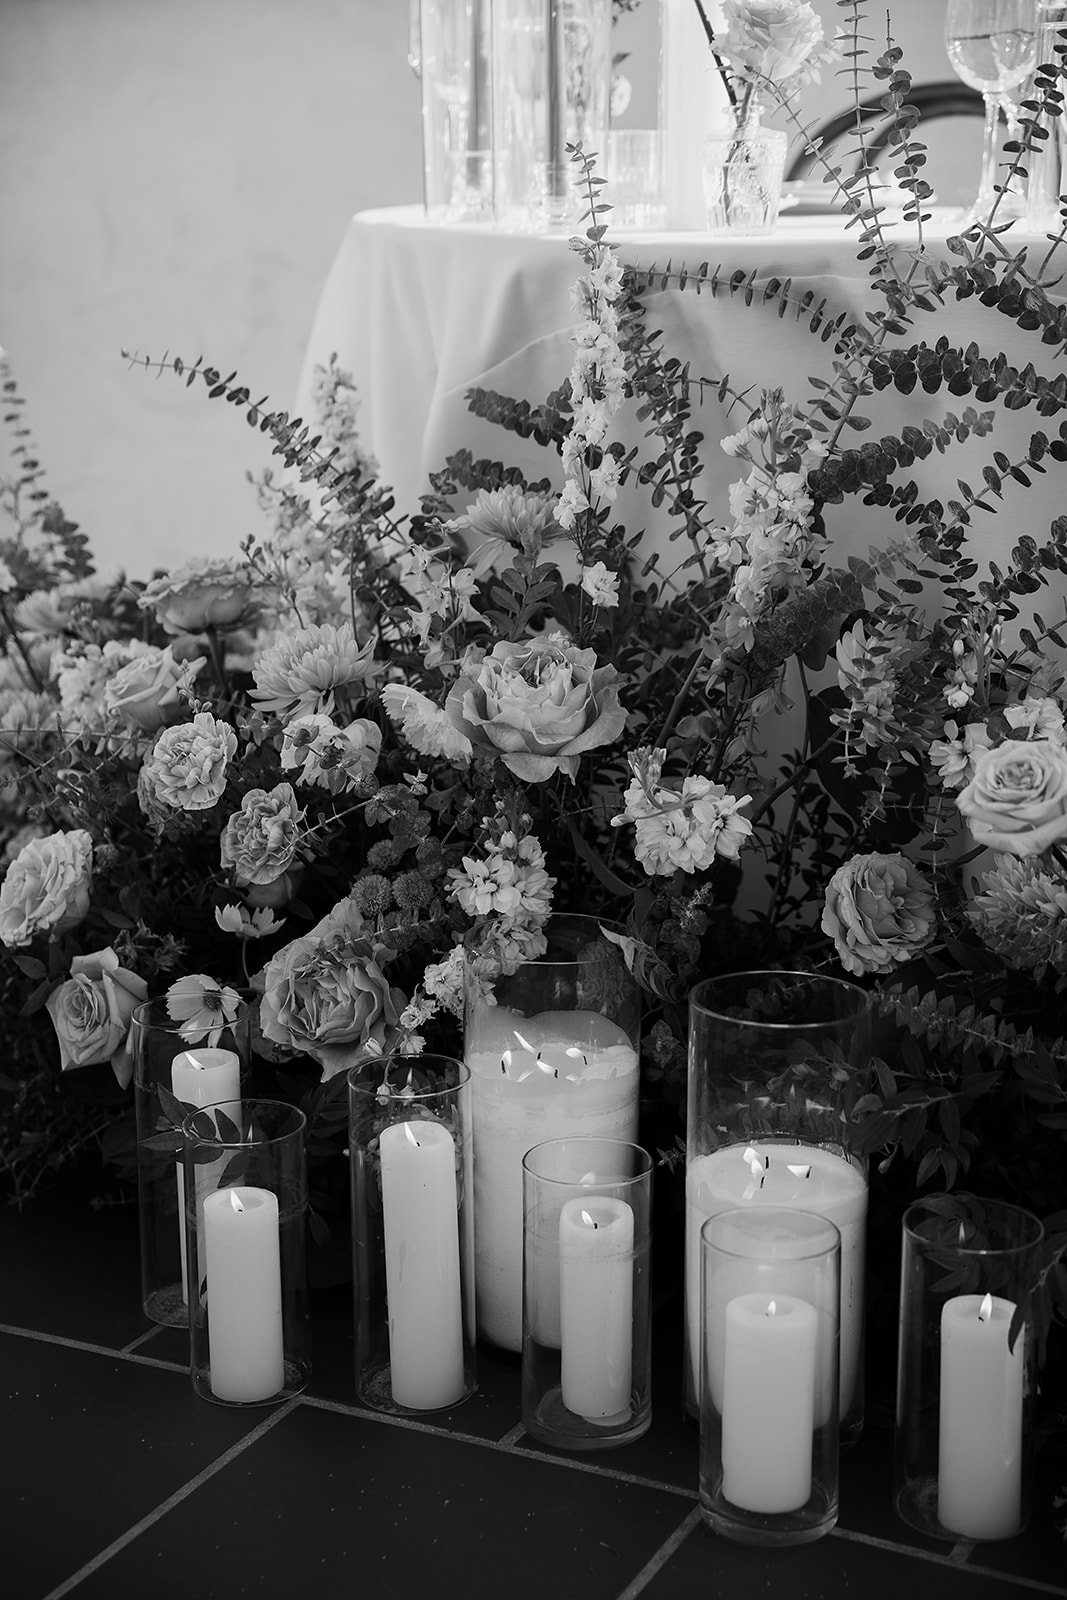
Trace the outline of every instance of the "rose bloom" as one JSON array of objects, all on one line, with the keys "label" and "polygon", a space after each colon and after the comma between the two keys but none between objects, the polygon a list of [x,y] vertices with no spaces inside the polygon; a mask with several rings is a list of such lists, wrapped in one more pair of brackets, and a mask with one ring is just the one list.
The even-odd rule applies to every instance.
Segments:
[{"label": "rose bloom", "polygon": [[237,751],[237,737],[232,729],[209,713],[197,713],[191,723],[182,723],[161,733],[143,765],[144,783],[150,797],[159,804],[186,811],[207,809],[217,803],[225,788],[227,765]]},{"label": "rose bloom", "polygon": [[323,1081],[385,1048],[389,1029],[395,1028],[406,1001],[400,990],[391,987],[381,968],[387,953],[377,949],[370,952],[364,919],[351,898],[338,903],[308,934],[290,943],[274,956],[263,972],[264,990],[260,1010],[260,1029],[267,1039],[292,1051],[311,1055],[323,1068]]},{"label": "rose bloom", "polygon": [[722,55],[739,75],[746,77],[763,77],[780,84],[795,74],[823,41],[822,22],[807,0],[724,0],[723,13],[726,30],[719,47]]},{"label": "rose bloom", "polygon": [[109,1061],[120,1087],[126,1088],[133,1073],[126,1042],[134,1008],[148,998],[145,980],[121,967],[115,951],[110,947],[71,959],[70,977],[53,992],[46,1003],[59,1042],[62,1071]]},{"label": "rose bloom", "polygon": [[104,707],[108,712],[119,716],[134,729],[152,734],[184,713],[184,707],[178,693],[179,686],[189,686],[206,661],[206,656],[182,663],[175,661],[172,646],[163,648],[149,647],[120,669],[107,681],[104,691]]},{"label": "rose bloom", "polygon": [[618,674],[612,666],[596,667],[596,652],[570,646],[560,633],[543,639],[498,643],[472,675],[463,674],[450,691],[444,708],[451,721],[475,748],[499,757],[514,775],[526,782],[544,781],[559,769],[573,780],[581,754],[612,741],[623,731],[627,716],[618,699]]},{"label": "rose bloom", "polygon": [[900,853],[887,854],[873,853],[853,856],[834,873],[827,887],[821,924],[823,931],[833,938],[840,961],[847,971],[856,975],[885,974],[923,950],[933,939],[937,920],[931,890],[923,874]]},{"label": "rose bloom", "polygon": [[232,870],[238,884],[269,884],[286,872],[293,860],[299,838],[303,815],[291,785],[283,782],[268,791],[259,788],[248,791],[243,797],[240,810],[230,817],[223,831],[220,842],[221,865]]},{"label": "rose bloom", "polygon": [[1038,855],[1067,835],[1067,748],[1057,740],[1039,739],[1035,740],[1007,740],[997,746],[975,753],[972,779],[957,797],[957,803],[977,844],[1016,856]]},{"label": "rose bloom", "polygon": [[140,608],[153,611],[164,631],[172,634],[202,633],[209,629],[228,630],[247,624],[256,615],[265,585],[243,561],[207,558],[190,560],[171,572],[149,582],[137,600]]},{"label": "rose bloom", "polygon": [[47,932],[53,938],[77,925],[84,919],[90,905],[93,846],[91,835],[85,830],[71,830],[29,840],[9,868],[0,889],[0,939],[6,946],[16,948],[29,944],[37,933]]}]

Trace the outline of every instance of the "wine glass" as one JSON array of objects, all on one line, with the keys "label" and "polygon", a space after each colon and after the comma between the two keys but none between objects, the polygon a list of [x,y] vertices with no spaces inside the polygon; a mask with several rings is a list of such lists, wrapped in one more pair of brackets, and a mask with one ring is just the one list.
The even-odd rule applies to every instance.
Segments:
[{"label": "wine glass", "polygon": [[[950,63],[961,81],[982,93],[985,104],[984,148],[978,196],[967,215],[968,222],[988,213],[997,199],[995,188],[998,148],[998,117],[1003,110],[1012,139],[1018,134],[1018,118],[1010,91],[1023,83],[1036,66],[1038,31],[1036,0],[948,0],[945,24],[945,42]],[[998,218],[1023,215],[1026,197],[1009,192],[999,197]]]}]

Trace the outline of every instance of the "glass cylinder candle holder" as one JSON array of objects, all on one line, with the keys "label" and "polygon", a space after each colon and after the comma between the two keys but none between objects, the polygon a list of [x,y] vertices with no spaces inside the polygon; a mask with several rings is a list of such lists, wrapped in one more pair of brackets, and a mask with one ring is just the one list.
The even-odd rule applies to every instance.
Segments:
[{"label": "glass cylinder candle holder", "polygon": [[930,1536],[952,1540],[989,1541],[1011,1538],[1027,1527],[1032,1503],[1033,1403],[1036,1387],[1034,1328],[1028,1320],[1011,1335],[1017,1308],[1036,1279],[1044,1230],[1038,1218],[1016,1206],[959,1195],[920,1201],[908,1208],[903,1220],[901,1289],[894,1458],[894,1505],[900,1518]]},{"label": "glass cylinder candle holder", "polygon": [[707,136],[704,142],[703,155],[704,189],[708,231],[713,234],[765,235],[771,233],[777,221],[788,141],[785,131],[763,128],[758,123]]},{"label": "glass cylinder candle holder", "polygon": [[421,0],[418,9],[418,33],[414,44],[421,86],[421,100],[425,206],[429,219],[441,222],[493,221],[492,105],[490,0]]},{"label": "glass cylinder candle holder", "polygon": [[531,1149],[523,1159],[524,1228],[523,1254],[522,1419],[528,1433],[543,1442],[563,1449],[596,1450],[633,1441],[647,1431],[651,1418],[651,1157],[640,1146],[622,1141],[580,1137],[548,1141]]},{"label": "glass cylinder candle holder", "polygon": [[473,1251],[472,1158],[469,1069],[462,1063],[438,1054],[380,1056],[350,1070],[348,1080],[355,1328],[355,1381],[358,1400],[376,1410],[411,1415],[444,1409],[466,1400],[476,1388]]},{"label": "glass cylinder candle holder", "polygon": [[233,1022],[211,1028],[206,1036],[169,1017],[165,998],[154,998],[135,1008],[130,1033],[136,1124],[142,1303],[146,1317],[162,1325],[187,1326],[189,1317],[186,1287],[186,1236],[183,1217],[182,1123],[186,1110],[226,1102],[239,1109],[242,1081],[249,1067],[249,1029],[247,1008],[242,1004]]},{"label": "glass cylinder candle holder", "polygon": [[581,142],[588,153],[603,149],[608,126],[611,71],[611,0],[493,0],[494,159],[496,216],[510,227],[541,230],[574,225],[583,215],[588,199],[577,181],[580,172],[567,154],[567,145]]},{"label": "glass cylinder candle holder", "polygon": [[757,971],[723,975],[698,984],[690,995],[686,1175],[686,1315],[685,1408],[694,1419],[699,1414],[698,1305],[700,1227],[707,1218],[741,1205],[784,1207],[817,1213],[835,1224],[842,1237],[841,1297],[840,1419],[843,1445],[859,1439],[864,1417],[864,1265],[868,1191],[866,1164],[851,1148],[851,1106],[866,1085],[870,1063],[870,996],[856,984],[819,974]]},{"label": "glass cylinder candle holder", "polygon": [[735,1209],[707,1220],[701,1230],[700,1345],[702,1368],[700,1422],[700,1499],[703,1516],[714,1530],[740,1542],[779,1545],[807,1543],[831,1531],[838,1517],[838,1399],[840,1233],[832,1223],[814,1213],[767,1207]]},{"label": "glass cylinder candle holder", "polygon": [[306,1118],[299,1109],[279,1101],[249,1098],[192,1112],[183,1124],[191,1373],[194,1390],[202,1398],[223,1404],[246,1406],[277,1402],[303,1391],[311,1374],[306,1241],[308,1204],[305,1147]]},{"label": "glass cylinder candle holder", "polygon": [[489,963],[469,962],[466,973],[464,1058],[472,1073],[476,1295],[478,1335],[500,1349],[519,1355],[522,1345],[522,1159],[534,1145],[553,1139],[582,1136],[636,1141],[638,1117],[640,994],[619,947],[606,936],[616,925],[592,917],[558,914],[546,919],[546,952],[505,975]]}]

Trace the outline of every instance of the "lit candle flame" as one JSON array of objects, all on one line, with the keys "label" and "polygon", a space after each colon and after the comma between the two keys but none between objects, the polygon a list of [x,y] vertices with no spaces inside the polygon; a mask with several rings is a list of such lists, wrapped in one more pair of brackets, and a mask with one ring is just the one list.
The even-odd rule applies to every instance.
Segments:
[{"label": "lit candle flame", "polygon": [[583,1209],[580,1214],[583,1222],[588,1226],[596,1229],[598,1225],[590,1213]]},{"label": "lit candle flame", "polygon": [[531,1053],[535,1053],[535,1048],[533,1044],[523,1037],[517,1030],[513,1030],[515,1037],[521,1048]]},{"label": "lit candle flame", "polygon": [[192,1068],[199,1071],[207,1071],[206,1065],[197,1058],[192,1051],[186,1052],[187,1059]]},{"label": "lit candle flame", "polygon": [[768,1160],[757,1153],[752,1147],[748,1146],[744,1150],[742,1158],[749,1166],[753,1176],[765,1173],[769,1164]]},{"label": "lit candle flame", "polygon": [[978,1312],[979,1321],[983,1323],[987,1322],[991,1319],[993,1310],[993,1302],[991,1294],[987,1293],[982,1300]]},{"label": "lit candle flame", "polygon": [[810,1164],[800,1164],[798,1165],[788,1164],[788,1170],[792,1175],[806,1180],[810,1179],[812,1168]]},{"label": "lit candle flame", "polygon": [[236,1190],[230,1190],[230,1202],[233,1210],[239,1213],[243,1213],[245,1209],[244,1205],[237,1194]]},{"label": "lit candle flame", "polygon": [[965,1224],[962,1220],[959,1225],[958,1240],[958,1244],[961,1246],[965,1244],[967,1237],[967,1233]]},{"label": "lit candle flame", "polygon": [[582,1176],[578,1181],[581,1186],[589,1186],[593,1184],[597,1181],[595,1171],[589,1171]]},{"label": "lit candle flame", "polygon": [[538,1055],[536,1058],[536,1066],[542,1071],[549,1075],[554,1079],[558,1079],[558,1070]]},{"label": "lit candle flame", "polygon": [[777,1313],[777,1309],[775,1300],[771,1298],[765,1311],[767,1316],[775,1316]]},{"label": "lit candle flame", "polygon": [[419,1147],[419,1141],[414,1131],[410,1121],[405,1121],[404,1126],[405,1137],[412,1146]]}]

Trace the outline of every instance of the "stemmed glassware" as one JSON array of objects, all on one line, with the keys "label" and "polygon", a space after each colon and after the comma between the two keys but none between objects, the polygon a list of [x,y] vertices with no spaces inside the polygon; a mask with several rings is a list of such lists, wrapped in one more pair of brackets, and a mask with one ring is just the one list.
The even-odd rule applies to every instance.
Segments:
[{"label": "stemmed glassware", "polygon": [[[999,143],[998,130],[999,113],[1003,110],[1011,139],[1018,135],[1017,110],[1010,92],[1023,83],[1036,66],[1038,33],[1037,0],[948,0],[945,24],[945,41],[950,64],[963,82],[982,93],[985,104],[984,148],[978,196],[967,215],[968,221],[988,213],[996,198],[995,186]],[[1009,192],[1000,197],[998,221],[1024,214],[1025,196]]]}]

